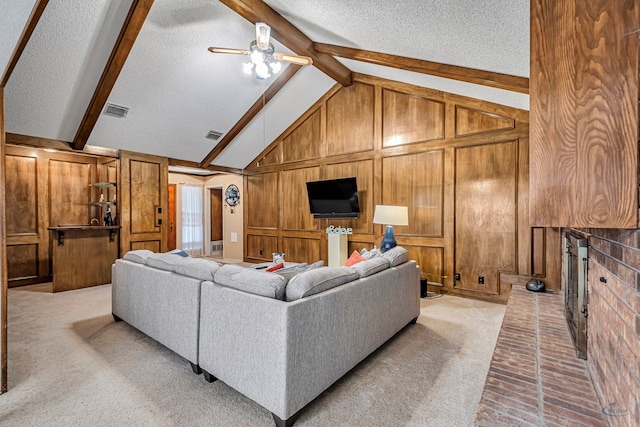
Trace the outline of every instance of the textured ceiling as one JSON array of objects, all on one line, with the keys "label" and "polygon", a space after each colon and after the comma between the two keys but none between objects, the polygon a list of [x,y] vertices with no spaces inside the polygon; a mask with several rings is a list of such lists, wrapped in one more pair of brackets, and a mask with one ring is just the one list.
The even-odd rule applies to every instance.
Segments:
[{"label": "textured ceiling", "polygon": [[17,2],[13,1],[11,7],[7,4],[10,0],[2,0],[0,3],[0,8],[2,12],[0,15],[0,28],[2,28],[2,35],[0,38],[0,78],[3,76],[12,54],[33,7],[35,0]]},{"label": "textured ceiling", "polygon": [[[87,144],[165,156],[200,163],[217,143],[204,137],[211,130],[227,133],[274,80],[260,81],[240,71],[245,57],[208,53],[208,46],[246,48],[255,35],[253,25],[216,0],[156,0],[109,97],[109,102],[131,108],[124,120],[101,114]],[[314,41],[526,77],[529,69],[529,0],[447,0],[405,0],[401,2],[358,0],[266,0],[269,4]],[[5,96],[7,132],[68,141],[73,140],[130,6],[131,0],[85,0],[81,2],[50,0],[7,85]],[[292,79],[214,161],[214,165],[243,168],[336,82],[313,67],[304,67]],[[460,94],[528,110],[527,95],[354,61],[337,58],[353,71]],[[6,2],[0,24],[11,29],[0,45],[0,66],[5,67],[34,2]],[[274,41],[277,51],[290,52],[287,48]]]}]

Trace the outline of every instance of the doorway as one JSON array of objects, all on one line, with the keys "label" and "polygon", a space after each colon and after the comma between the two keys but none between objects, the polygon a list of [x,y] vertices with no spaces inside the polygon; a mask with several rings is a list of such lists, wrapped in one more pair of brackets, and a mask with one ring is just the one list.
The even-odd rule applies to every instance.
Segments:
[{"label": "doorway", "polygon": [[211,256],[216,257],[223,258],[223,212],[222,187],[217,187],[215,188],[209,188],[210,233],[210,244]]}]

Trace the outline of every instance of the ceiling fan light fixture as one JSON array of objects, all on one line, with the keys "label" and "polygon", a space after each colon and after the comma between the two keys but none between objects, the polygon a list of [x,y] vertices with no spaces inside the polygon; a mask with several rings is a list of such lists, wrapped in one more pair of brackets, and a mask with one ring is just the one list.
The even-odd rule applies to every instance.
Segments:
[{"label": "ceiling fan light fixture", "polygon": [[257,46],[261,49],[265,50],[269,48],[270,33],[271,29],[266,23],[262,22],[258,22],[255,24],[256,30],[256,40]]},{"label": "ceiling fan light fixture", "polygon": [[269,68],[270,68],[273,74],[277,74],[281,69],[281,63],[277,61],[271,61],[267,64],[269,64]]},{"label": "ceiling fan light fixture", "polygon": [[254,64],[251,62],[247,62],[243,63],[243,70],[245,74],[251,74],[253,71]]},{"label": "ceiling fan light fixture", "polygon": [[270,70],[268,66],[265,62],[263,62],[255,64],[255,67],[256,77],[261,80],[269,78],[271,75]]}]

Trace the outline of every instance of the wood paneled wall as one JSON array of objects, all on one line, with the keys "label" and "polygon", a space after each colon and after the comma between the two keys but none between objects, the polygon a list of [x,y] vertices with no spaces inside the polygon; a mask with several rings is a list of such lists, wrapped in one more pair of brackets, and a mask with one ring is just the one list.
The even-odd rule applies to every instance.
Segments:
[{"label": "wood paneled wall", "polygon": [[6,195],[7,267],[9,287],[51,280],[50,249],[50,233],[46,227],[73,224],[89,224],[92,218],[101,218],[97,206],[91,206],[91,202],[97,200],[96,190],[89,185],[103,179],[98,165],[115,160],[79,154],[58,152],[51,153],[41,149],[18,146],[7,146],[5,160],[7,168],[6,181]]},{"label": "wood paneled wall", "polygon": [[[330,225],[353,228],[353,234],[349,236],[349,251],[379,245],[385,227],[371,223],[376,204],[404,205],[409,207],[409,226],[395,227],[396,240],[417,260],[423,274],[430,282],[441,283],[448,292],[492,299],[503,299],[510,284],[526,282],[532,275],[543,278],[549,288],[560,288],[559,265],[547,259],[556,256],[555,245],[560,248],[559,234],[552,229],[530,227],[528,213],[528,112],[446,93],[363,75],[355,75],[355,83],[348,88],[334,87],[274,142],[247,168],[245,216],[245,261],[260,262],[270,260],[272,251],[285,251],[287,261],[310,262],[327,258],[327,239],[324,229]],[[309,181],[357,176],[361,212],[357,219],[317,220],[309,212],[305,183]],[[453,283],[455,272],[461,273],[461,281]]]}]

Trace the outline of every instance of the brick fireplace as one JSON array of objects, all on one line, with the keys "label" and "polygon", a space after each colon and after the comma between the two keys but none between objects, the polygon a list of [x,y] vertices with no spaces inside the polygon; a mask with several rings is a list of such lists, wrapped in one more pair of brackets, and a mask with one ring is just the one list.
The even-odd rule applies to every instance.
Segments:
[{"label": "brick fireplace", "polygon": [[583,231],[588,232],[589,248],[589,259],[588,282],[589,291],[588,310],[588,335],[587,364],[610,425],[617,426],[640,426],[640,230],[590,229]]}]

